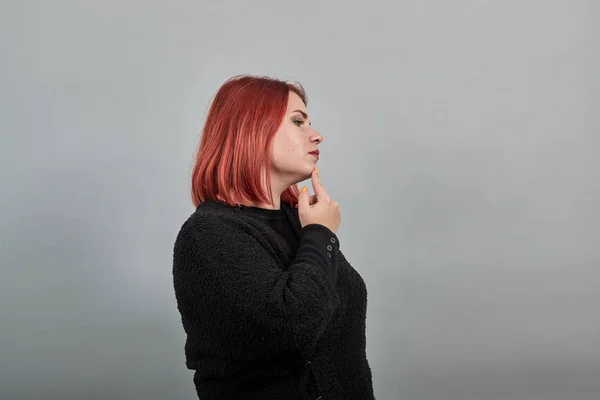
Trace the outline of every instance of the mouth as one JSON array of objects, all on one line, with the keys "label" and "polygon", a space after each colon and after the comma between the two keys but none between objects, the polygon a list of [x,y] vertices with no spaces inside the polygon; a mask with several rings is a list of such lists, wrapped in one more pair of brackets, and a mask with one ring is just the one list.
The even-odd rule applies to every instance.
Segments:
[{"label": "mouth", "polygon": [[318,150],[313,151],[309,152],[309,154],[313,155],[318,158],[319,158],[320,151]]}]

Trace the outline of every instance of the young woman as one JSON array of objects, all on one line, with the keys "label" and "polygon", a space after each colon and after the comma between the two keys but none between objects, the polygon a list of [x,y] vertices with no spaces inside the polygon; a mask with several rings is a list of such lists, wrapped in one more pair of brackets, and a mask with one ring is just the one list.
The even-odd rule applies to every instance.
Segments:
[{"label": "young woman", "polygon": [[[194,382],[199,399],[373,399],[372,376],[366,353],[365,329],[367,293],[364,281],[345,259],[336,233],[341,221],[341,210],[321,184],[316,166],[323,137],[313,129],[306,107],[307,101],[302,86],[266,77],[240,76],[226,81],[214,98],[203,131],[192,179],[192,197],[196,210],[183,224],[175,241],[173,271],[175,295],[187,338],[185,346],[186,366],[195,371]],[[297,184],[310,177],[315,195],[311,196],[305,186],[300,193]]]}]

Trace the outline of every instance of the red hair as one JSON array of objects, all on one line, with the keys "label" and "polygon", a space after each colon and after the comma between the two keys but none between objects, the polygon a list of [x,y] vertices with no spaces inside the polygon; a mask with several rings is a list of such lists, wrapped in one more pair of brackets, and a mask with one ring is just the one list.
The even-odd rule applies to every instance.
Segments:
[{"label": "red hair", "polygon": [[[195,206],[209,199],[220,201],[232,206],[260,203],[273,204],[270,184],[271,152],[272,140],[285,115],[290,91],[295,93],[307,104],[306,92],[299,83],[293,84],[272,78],[243,75],[230,78],[219,89],[212,103],[202,131],[202,135],[192,176],[191,189],[192,199]],[[297,185],[293,185],[282,193],[281,200],[295,206],[299,193]],[[266,188],[262,183],[263,170],[266,177]]]}]

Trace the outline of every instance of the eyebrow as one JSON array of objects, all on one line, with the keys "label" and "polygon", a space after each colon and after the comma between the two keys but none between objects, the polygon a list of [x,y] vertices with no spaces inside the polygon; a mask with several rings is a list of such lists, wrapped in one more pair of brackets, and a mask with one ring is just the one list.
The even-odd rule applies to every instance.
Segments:
[{"label": "eyebrow", "polygon": [[295,110],[291,113],[297,112],[301,113],[304,118],[307,119],[308,117],[307,113],[303,112],[305,111],[299,110]]}]

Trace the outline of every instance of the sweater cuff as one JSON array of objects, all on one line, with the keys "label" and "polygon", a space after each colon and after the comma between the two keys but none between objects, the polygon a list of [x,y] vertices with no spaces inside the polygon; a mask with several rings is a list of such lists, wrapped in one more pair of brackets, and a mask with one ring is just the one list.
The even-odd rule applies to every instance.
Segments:
[{"label": "sweater cuff", "polygon": [[298,252],[310,257],[320,267],[327,272],[334,286],[337,281],[337,257],[339,249],[339,241],[337,235],[325,226],[318,224],[309,224],[302,228],[301,233],[301,240]]}]

